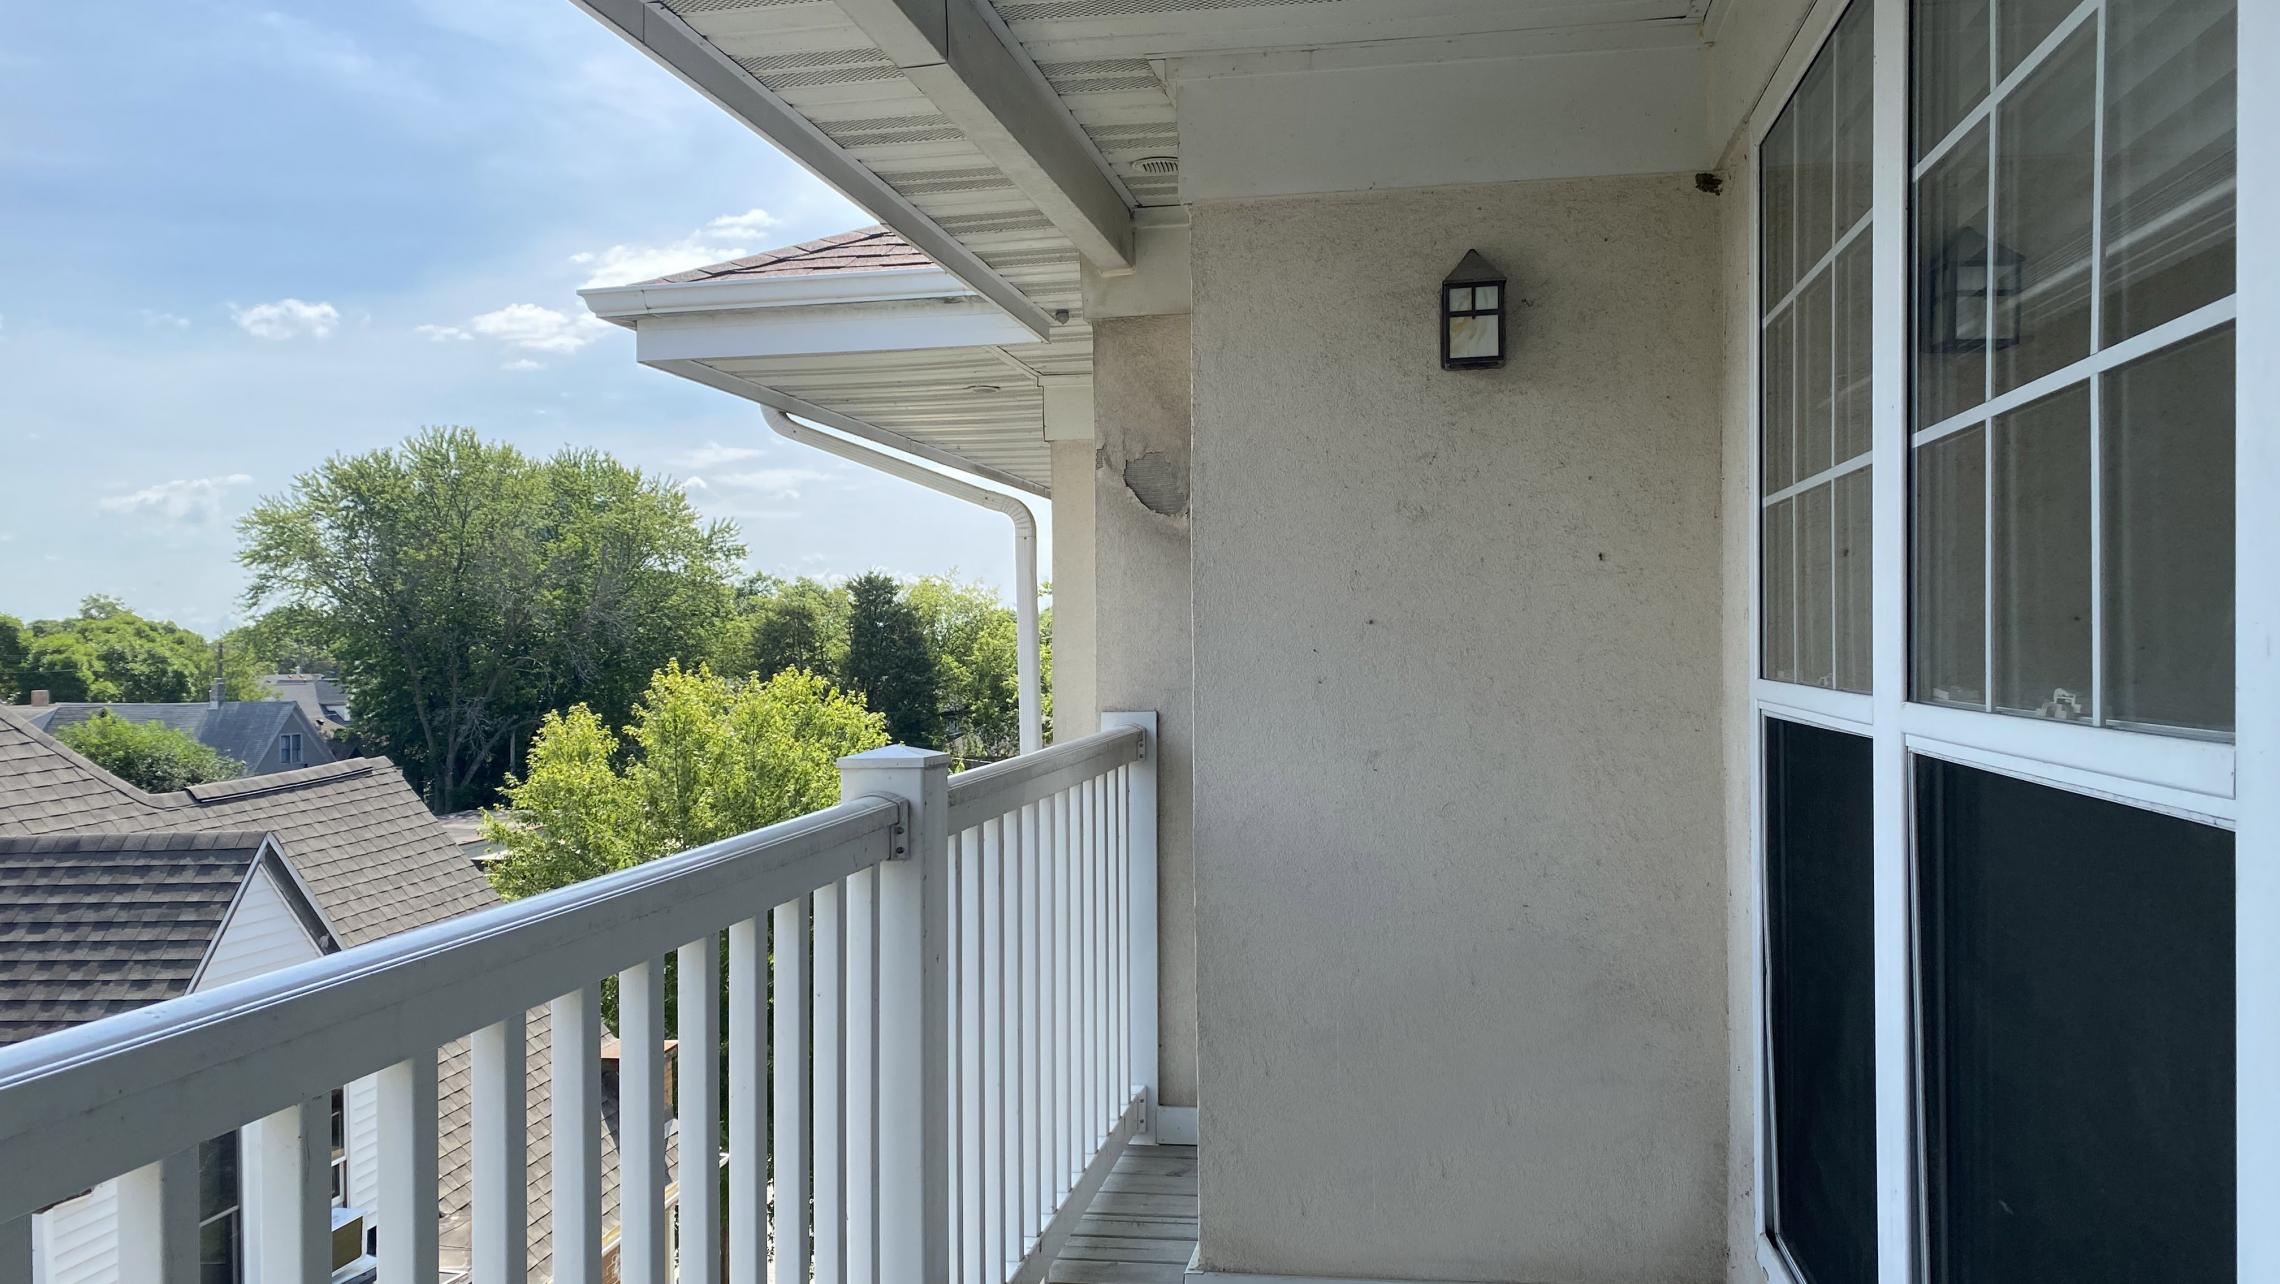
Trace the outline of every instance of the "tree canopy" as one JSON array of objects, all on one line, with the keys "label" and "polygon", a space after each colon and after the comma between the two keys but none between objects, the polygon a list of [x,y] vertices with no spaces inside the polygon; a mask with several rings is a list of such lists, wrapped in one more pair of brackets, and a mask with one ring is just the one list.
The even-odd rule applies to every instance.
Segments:
[{"label": "tree canopy", "polygon": [[812,673],[789,669],[769,678],[725,679],[704,665],[690,671],[669,663],[640,696],[622,736],[585,703],[544,718],[531,748],[527,773],[506,782],[507,810],[486,818],[486,833],[508,853],[492,870],[493,883],[510,899],[535,894],[812,812],[838,801],[837,759],[888,743],[883,719]]},{"label": "tree canopy", "polygon": [[[83,599],[79,613],[71,618],[33,621],[27,628],[11,617],[0,617],[0,689],[11,701],[24,702],[34,690],[47,690],[54,702],[201,702],[209,697],[215,673],[214,647],[203,637],[172,622],[141,617],[116,597],[97,594]],[[258,669],[249,657],[233,656],[225,647],[225,699],[260,699]]]},{"label": "tree canopy", "polygon": [[921,616],[894,578],[872,571],[848,583],[849,617],[845,679],[849,688],[860,693],[871,708],[884,715],[889,735],[897,742],[939,748],[942,725],[937,658]]},{"label": "tree canopy", "polygon": [[176,791],[194,784],[235,777],[244,770],[244,764],[223,755],[182,732],[158,723],[135,723],[106,713],[58,729],[55,738],[119,778],[152,793]]},{"label": "tree canopy", "polygon": [[293,608],[301,644],[337,659],[356,711],[358,736],[396,762],[439,812],[482,801],[506,775],[520,746],[554,712],[582,702],[607,726],[623,722],[652,673],[683,654],[700,654],[730,611],[730,574],[744,552],[731,525],[701,520],[680,490],[596,452],[570,449],[540,460],[459,427],[419,432],[397,447],[332,460],[298,477],[286,493],[266,498],[241,522],[241,561],[253,573],[246,601]]}]

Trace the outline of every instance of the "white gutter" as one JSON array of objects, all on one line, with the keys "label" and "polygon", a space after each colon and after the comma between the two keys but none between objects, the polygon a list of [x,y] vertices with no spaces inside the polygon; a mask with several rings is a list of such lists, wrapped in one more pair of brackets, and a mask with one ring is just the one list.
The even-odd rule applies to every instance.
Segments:
[{"label": "white gutter", "polygon": [[1036,520],[1027,505],[1015,497],[993,491],[799,423],[778,408],[762,404],[762,416],[778,435],[1007,516],[1013,522],[1016,572],[1017,656],[1021,753],[1032,753],[1042,748]]}]

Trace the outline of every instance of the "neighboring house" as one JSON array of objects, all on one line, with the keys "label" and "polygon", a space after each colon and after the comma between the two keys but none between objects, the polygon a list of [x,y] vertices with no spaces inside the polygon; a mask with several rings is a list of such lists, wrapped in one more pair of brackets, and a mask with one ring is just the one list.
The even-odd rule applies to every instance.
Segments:
[{"label": "neighboring house", "polygon": [[[296,963],[499,903],[496,895],[391,764],[362,758],[152,795],[126,785],[30,725],[19,710],[0,711],[0,1046]],[[470,1191],[467,1041],[457,1039],[439,1051],[441,1243],[445,1279],[467,1267]],[[532,1011],[528,1024],[529,1244],[534,1279],[549,1278],[551,1254],[551,1038],[548,1012]],[[39,1218],[45,1284],[105,1284],[118,1278],[107,1224],[108,1184]],[[376,1204],[377,1090],[369,1077],[344,1087],[341,1203],[370,1211]],[[610,1208],[617,1174],[614,1106],[605,1086],[603,1183]]]},{"label": "neighboring house", "polygon": [[67,703],[32,706],[19,710],[35,727],[51,733],[106,713],[134,723],[157,723],[178,730],[228,758],[245,764],[245,776],[257,776],[333,762],[334,758],[323,731],[295,701],[281,699],[264,701],[230,701],[199,703]]},{"label": "neighboring house", "polygon": [[321,734],[329,735],[346,732],[352,720],[347,693],[329,676],[311,673],[264,674],[259,680],[262,686],[276,698],[294,702]]}]

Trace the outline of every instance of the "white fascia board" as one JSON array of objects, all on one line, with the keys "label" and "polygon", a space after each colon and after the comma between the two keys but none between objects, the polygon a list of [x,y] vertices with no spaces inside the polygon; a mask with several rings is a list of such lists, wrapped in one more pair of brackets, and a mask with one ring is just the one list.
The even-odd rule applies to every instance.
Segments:
[{"label": "white fascia board", "polygon": [[840,0],[839,8],[967,138],[1015,185],[1094,268],[1115,273],[1133,268],[1133,203],[1065,103],[983,0]]},{"label": "white fascia board", "polygon": [[875,444],[1050,501],[1050,487],[966,458],[933,445],[717,369],[696,360],[659,359],[642,363]]},{"label": "white fascia board", "polygon": [[636,323],[636,359],[644,363],[883,352],[1031,343],[1034,336],[985,299],[965,298],[646,316]]},{"label": "white fascia board", "polygon": [[820,180],[874,216],[1000,307],[1038,338],[1049,338],[1054,321],[1046,312],[931,217],[829,137],[822,130],[657,0],[572,0],[691,87],[748,126]]},{"label": "white fascia board", "polygon": [[717,279],[596,287],[578,291],[596,317],[624,324],[637,318],[678,313],[978,297],[977,292],[953,274],[940,268],[929,267]]}]

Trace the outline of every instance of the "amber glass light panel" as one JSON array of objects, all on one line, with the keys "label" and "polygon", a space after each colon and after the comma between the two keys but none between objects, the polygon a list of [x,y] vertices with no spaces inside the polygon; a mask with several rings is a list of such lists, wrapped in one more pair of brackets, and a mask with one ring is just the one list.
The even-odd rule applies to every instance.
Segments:
[{"label": "amber glass light panel", "polygon": [[1856,692],[1870,688],[1870,236],[1870,6],[1856,2],[1841,19],[1761,146],[1761,329],[1762,673],[1767,679]]},{"label": "amber glass light panel", "polygon": [[2232,729],[2232,358],[2234,21],[2232,0],[1919,0],[1914,4],[1911,415],[1911,698],[1986,711],[2181,735],[2224,735]]}]

